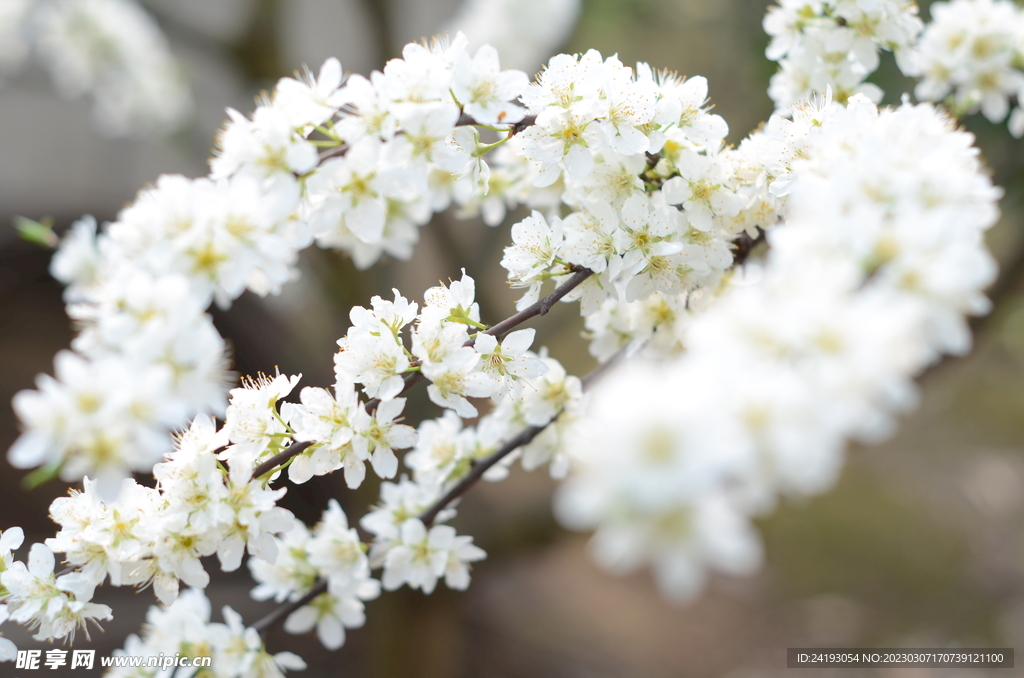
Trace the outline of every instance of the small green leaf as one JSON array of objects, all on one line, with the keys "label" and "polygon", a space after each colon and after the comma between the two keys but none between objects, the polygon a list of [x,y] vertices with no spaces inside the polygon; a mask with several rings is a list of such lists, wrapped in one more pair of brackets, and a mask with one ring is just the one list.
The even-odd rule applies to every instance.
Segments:
[{"label": "small green leaf", "polygon": [[63,461],[51,461],[51,462],[33,471],[22,479],[22,486],[27,490],[31,490],[51,480],[56,477],[62,465]]},{"label": "small green leaf", "polygon": [[14,225],[24,240],[48,248],[52,248],[56,247],[59,241],[57,236],[53,231],[53,220],[49,217],[44,217],[41,221],[37,221],[21,216],[14,216]]}]

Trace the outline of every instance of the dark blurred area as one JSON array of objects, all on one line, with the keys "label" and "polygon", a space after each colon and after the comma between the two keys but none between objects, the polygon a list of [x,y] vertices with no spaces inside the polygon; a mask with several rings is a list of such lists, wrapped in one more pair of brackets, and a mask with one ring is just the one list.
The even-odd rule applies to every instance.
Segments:
[{"label": "dark blurred area", "polygon": [[[976,323],[975,350],[967,357],[949,360],[922,376],[920,406],[886,445],[852,449],[837,488],[811,501],[785,502],[761,524],[767,563],[750,579],[715,578],[697,602],[680,608],[662,600],[647,573],[618,579],[599,571],[586,554],[586,537],[558,528],[549,510],[553,483],[542,470],[528,475],[517,467],[504,483],[477,487],[465,498],[455,525],[488,552],[465,594],[441,588],[431,596],[404,589],[368,603],[366,627],[348,631],[346,646],[333,653],[312,637],[272,632],[267,648],[297,652],[310,666],[302,676],[532,678],[724,676],[735,678],[783,675],[787,646],[912,647],[1024,646],[1024,235],[1022,143],[979,117],[968,122],[997,183],[1006,189],[1002,219],[989,240],[1003,272],[993,291],[995,311]],[[225,105],[249,112],[253,96],[306,61],[315,70],[326,56],[338,55],[346,69],[365,73],[399,52],[402,43],[436,32],[456,12],[457,0],[216,0],[148,1],[193,76],[199,113],[192,128],[167,141],[109,141],[91,129],[87,103],[57,100],[44,75],[32,69],[0,90],[0,399],[0,448],[7,450],[19,432],[8,402],[41,372],[51,372],[53,355],[67,346],[73,333],[56,284],[47,273],[49,253],[16,239],[12,216],[54,217],[60,231],[86,211],[108,221],[144,185],[166,171],[201,176]],[[303,385],[330,385],[335,341],[346,332],[349,308],[396,287],[411,298],[464,268],[476,279],[485,322],[511,314],[515,298],[498,264],[513,218],[496,229],[442,215],[424,228],[412,262],[387,261],[362,274],[336,253],[311,250],[303,254],[302,278],[275,299],[244,295],[229,311],[215,313],[216,326],[232,343],[238,373],[272,372],[303,373]],[[567,51],[597,50],[708,79],[713,103],[737,142],[772,113],[766,87],[776,65],[763,58],[765,0],[585,0]],[[20,484],[24,474],[4,464],[0,477],[0,527],[23,526],[27,544],[53,535],[46,508],[65,488],[57,481],[26,492]],[[337,497],[354,522],[376,498],[376,481],[349,492],[339,478],[327,477],[290,489],[283,504],[308,523],[315,523],[330,497]],[[104,656],[139,629],[153,594],[106,586],[95,597],[114,608],[115,618],[85,646]],[[576,307],[565,307],[535,322],[539,340],[576,375],[591,369]],[[250,623],[272,608],[250,600],[247,570],[226,576],[212,561],[209,590],[215,613],[229,603]],[[983,676],[986,672],[945,669],[804,671],[805,676]],[[893,104],[908,87],[887,53],[876,78]],[[419,390],[406,410],[411,423],[437,413]],[[2,631],[23,649],[39,647],[22,628],[6,623]],[[998,669],[992,675],[1024,675],[1024,670]]]}]

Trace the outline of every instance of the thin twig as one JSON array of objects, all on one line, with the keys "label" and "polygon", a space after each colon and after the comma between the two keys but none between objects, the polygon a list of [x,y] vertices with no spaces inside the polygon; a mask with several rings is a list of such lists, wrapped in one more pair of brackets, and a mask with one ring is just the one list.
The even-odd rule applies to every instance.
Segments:
[{"label": "thin twig", "polygon": [[432,524],[438,513],[461,496],[481,478],[485,472],[516,449],[528,444],[562,414],[561,409],[553,419],[543,426],[534,426],[526,429],[510,440],[490,455],[473,463],[470,471],[439,500],[419,516],[420,520],[428,527]]},{"label": "thin twig", "polygon": [[544,315],[559,301],[594,273],[589,269],[581,268],[576,270],[568,280],[557,287],[552,293],[512,316],[487,329],[485,333],[496,337],[500,339],[506,334],[520,324],[538,315]]},{"label": "thin twig", "polygon": [[744,233],[732,241],[733,257],[733,266],[740,266],[744,264],[746,260],[756,247],[762,243],[766,242],[766,231],[758,226],[756,238],[751,238],[748,234]]},{"label": "thin twig", "polygon": [[299,599],[293,602],[280,606],[253,624],[252,627],[262,636],[283,620],[293,612],[311,602],[314,598],[327,591],[328,585],[326,580],[319,580],[315,586]]},{"label": "thin twig", "polygon": [[313,443],[309,441],[303,441],[294,443],[287,448],[265,460],[255,467],[252,474],[252,479],[257,479],[286,463],[291,459],[309,448]]},{"label": "thin twig", "polygon": [[[440,512],[461,496],[482,477],[485,472],[518,448],[528,444],[563,414],[564,410],[560,410],[549,422],[541,426],[535,426],[525,429],[490,455],[473,463],[470,472],[464,477],[441,498],[419,516],[424,525],[429,527]],[[620,359],[626,349],[621,349],[613,357],[596,368],[582,380],[585,389],[591,386]]]}]

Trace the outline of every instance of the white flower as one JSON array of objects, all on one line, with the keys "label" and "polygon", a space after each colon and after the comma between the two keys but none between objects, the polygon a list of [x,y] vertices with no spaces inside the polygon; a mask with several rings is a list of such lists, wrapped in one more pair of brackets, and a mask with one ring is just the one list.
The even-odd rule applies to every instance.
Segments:
[{"label": "white flower", "polygon": [[74,222],[68,232],[63,236],[50,264],[50,272],[53,277],[69,286],[65,293],[65,300],[70,301],[84,300],[86,291],[98,284],[102,278],[101,269],[103,262],[97,241],[97,223],[94,217],[87,215]]},{"label": "white flower", "polygon": [[[131,580],[130,572],[135,566],[135,562],[149,553],[150,542],[149,522],[158,517],[166,502],[156,490],[139,485],[132,479],[123,480],[116,500],[106,504],[99,495],[97,483],[86,477],[84,481],[84,492],[71,491],[71,497],[56,498],[50,507],[51,517],[63,528],[55,537],[46,540],[46,545],[53,550],[64,553],[66,561],[76,566],[76,570],[62,577],[65,590],[73,591],[77,600],[91,600],[94,588],[109,574],[112,584],[121,585]],[[214,482],[220,483],[219,474],[215,474]]]},{"label": "white flower", "polygon": [[211,179],[227,178],[237,173],[250,174],[260,179],[268,178],[278,174],[305,174],[317,165],[316,147],[299,136],[286,112],[270,106],[260,106],[254,113],[251,121],[234,109],[228,108],[229,119],[218,138],[218,154],[211,161]]},{"label": "white flower", "polygon": [[364,392],[371,397],[389,400],[397,396],[404,387],[403,375],[410,368],[410,361],[399,338],[388,331],[370,332],[356,327],[337,343],[341,348],[334,358],[336,376],[339,381],[360,383],[364,385]]},{"label": "white flower", "polygon": [[289,479],[296,483],[304,483],[314,475],[324,475],[344,466],[346,482],[350,488],[359,487],[365,474],[363,460],[358,458],[352,446],[354,410],[361,406],[357,393],[351,383],[340,382],[335,385],[335,395],[324,389],[306,387],[300,394],[302,405],[288,408],[289,416],[285,416],[295,431],[295,440],[314,443],[309,450],[294,458],[289,468]]},{"label": "white flower", "polygon": [[513,70],[500,71],[498,52],[488,44],[480,47],[472,58],[465,52],[460,52],[454,63],[452,71],[452,91],[467,113],[479,123],[489,125],[520,122],[525,113],[523,108],[514,103],[530,82],[523,71]]},{"label": "white flower", "polygon": [[226,624],[209,624],[209,638],[214,650],[214,662],[219,673],[236,678],[251,676],[255,678],[282,678],[286,670],[302,670],[306,668],[305,662],[292,652],[282,652],[272,655],[268,654],[256,629],[244,626],[241,616],[230,607],[225,606],[222,611]]},{"label": "white flower", "polygon": [[345,585],[335,584],[335,579],[330,580],[327,592],[315,598],[307,605],[290,614],[285,621],[284,628],[288,633],[296,634],[305,633],[316,625],[317,637],[328,650],[336,650],[345,643],[345,628],[360,628],[365,624],[364,601],[376,598],[380,592],[380,584],[377,580],[367,579]]},{"label": "white flower", "polygon": [[412,337],[412,352],[423,364],[440,363],[452,352],[464,346],[469,339],[469,335],[465,324],[445,320],[449,309],[444,309],[425,307],[424,312],[420,317]]},{"label": "white flower", "polygon": [[364,408],[357,408],[355,426],[356,436],[353,441],[354,448],[364,458],[369,458],[375,472],[382,478],[392,478],[397,471],[397,459],[392,448],[402,449],[410,447],[416,443],[416,430],[409,426],[396,423],[395,419],[401,414],[405,404],[405,398],[395,398],[380,403],[372,415],[367,413]]},{"label": "white flower", "polygon": [[254,600],[266,600],[272,598],[279,604],[287,600],[296,600],[315,585],[319,572],[310,562],[306,547],[310,535],[305,525],[296,520],[280,537],[276,537],[278,555],[273,563],[257,557],[250,557],[246,564],[258,585],[249,593]]},{"label": "white flower", "polygon": [[207,415],[200,415],[194,419],[188,431],[178,438],[176,451],[167,455],[168,461],[156,465],[153,470],[161,491],[173,510],[187,513],[191,526],[200,531],[213,528],[219,519],[217,515],[219,503],[226,498],[228,493],[214,453],[228,442],[227,429],[217,431],[212,420]]},{"label": "white flower", "polygon": [[559,411],[582,398],[582,384],[579,378],[568,374],[562,365],[555,359],[544,356],[539,359],[547,368],[544,373],[529,380],[529,384],[524,384],[522,391],[523,399],[516,402],[516,408],[525,423],[530,426],[544,426],[556,416]]},{"label": "white flower", "polygon": [[930,9],[932,18],[907,63],[899,64],[908,75],[923,76],[914,91],[919,98],[940,101],[952,92],[953,105],[960,114],[972,113],[979,110],[994,124],[1003,121],[1009,111],[1009,98],[1015,96],[1024,86],[1024,74],[1019,69],[1021,27],[1024,22],[1018,8],[1013,3],[999,0],[955,0],[951,2],[937,2]]},{"label": "white flower", "polygon": [[11,620],[39,630],[34,637],[37,641],[69,638],[72,642],[77,628],[86,629],[87,621],[111,619],[111,611],[109,606],[74,600],[61,590],[62,582],[55,579],[54,570],[55,559],[51,550],[43,544],[34,544],[30,550],[28,568],[21,562],[15,562],[0,574],[0,581],[10,594],[6,608]]},{"label": "white flower", "polygon": [[447,143],[449,136],[453,131],[459,116],[459,108],[452,103],[406,104],[396,108],[395,115],[403,132],[385,147],[384,161],[387,166],[399,170],[415,184],[421,193],[427,192],[428,163],[435,163],[442,168],[452,172],[460,171],[470,159],[461,148]]},{"label": "white flower", "polygon": [[606,59],[604,65],[606,73],[605,93],[607,108],[607,124],[614,132],[610,141],[612,148],[624,155],[629,156],[642,154],[650,148],[650,141],[640,128],[651,122],[654,118],[656,111],[656,91],[653,83],[645,79],[633,80],[631,69],[622,65],[618,58],[614,56]]},{"label": "white flower", "polygon": [[250,473],[259,458],[272,446],[279,444],[288,431],[277,411],[277,404],[280,399],[288,395],[300,379],[302,375],[288,376],[279,374],[272,378],[261,374],[255,379],[244,380],[242,388],[231,389],[231,401],[227,409],[224,427],[231,444],[225,451],[220,454],[220,458],[229,460],[233,469],[245,467]]},{"label": "white flower", "polygon": [[523,155],[531,161],[537,173],[533,185],[539,188],[550,186],[560,178],[563,170],[570,180],[584,179],[594,168],[593,150],[604,146],[601,128],[593,122],[592,113],[564,109],[552,106],[539,114],[536,123],[519,135]]},{"label": "white flower", "polygon": [[569,262],[601,274],[607,270],[607,278],[615,278],[621,269],[622,255],[629,243],[626,232],[620,226],[619,216],[609,203],[595,198],[588,206],[587,211],[572,213],[562,222],[565,240],[561,255]]},{"label": "white flower", "polygon": [[275,490],[261,488],[257,482],[250,482],[251,471],[232,467],[229,478],[227,497],[220,504],[220,521],[222,529],[216,550],[223,571],[234,571],[241,563],[243,548],[248,548],[249,553],[273,563],[277,554],[277,543],[272,535],[283,533],[293,525],[295,519],[291,512],[276,505],[276,501],[286,493],[286,487]]},{"label": "white flower", "polygon": [[347,517],[336,500],[332,498],[328,503],[328,508],[323,514],[321,521],[313,530],[312,536],[306,544],[310,564],[328,576],[339,585],[367,579],[370,571],[368,560],[356,529],[349,527]]},{"label": "white flower", "polygon": [[532,113],[539,114],[551,106],[576,111],[592,116],[599,107],[599,98],[605,74],[601,55],[595,50],[590,50],[581,57],[564,54],[554,55],[535,81],[529,85],[521,98]]},{"label": "white flower", "polygon": [[424,363],[421,368],[424,376],[432,382],[427,388],[431,401],[442,407],[454,409],[459,415],[465,418],[477,417],[478,411],[465,397],[487,397],[492,393],[493,387],[492,381],[480,371],[480,355],[470,347],[460,347],[448,352],[440,362]]},{"label": "white flower", "polygon": [[621,211],[622,219],[631,247],[622,257],[622,269],[629,275],[625,279],[625,300],[632,301],[645,298],[657,289],[672,293],[682,293],[689,272],[691,259],[687,254],[685,245],[678,241],[680,214],[670,207],[655,207],[646,196],[637,194],[626,200]]},{"label": "white flower", "polygon": [[388,198],[397,198],[403,194],[395,176],[381,168],[381,146],[378,140],[367,138],[353,144],[345,157],[326,160],[308,180],[309,199],[315,208],[309,220],[317,238],[324,242],[342,229],[367,244],[380,243],[383,238],[387,214]]},{"label": "white flower", "polygon": [[650,79],[656,82],[659,95],[654,121],[661,128],[651,133],[651,152],[661,151],[667,139],[686,145],[713,148],[728,135],[728,125],[722,117],[707,112],[708,86],[706,78],[699,76],[684,79],[671,72],[651,73],[647,64],[639,64],[638,69],[639,79]]},{"label": "white flower", "polygon": [[[10,640],[0,636],[0,662],[7,661],[15,661],[18,651],[17,646]],[[7,620],[8,615],[7,610],[5,605],[0,605],[0,623]]]},{"label": "white flower", "polygon": [[394,136],[397,129],[397,123],[390,111],[390,103],[383,94],[385,76],[379,72],[374,72],[369,79],[357,74],[350,75],[342,91],[347,104],[339,118],[336,128],[340,136],[353,145],[367,137],[390,141]]},{"label": "white flower", "polygon": [[683,151],[677,159],[675,164],[681,176],[670,178],[663,187],[666,202],[673,205],[682,204],[689,222],[694,228],[705,232],[711,229],[713,217],[734,217],[742,206],[739,199],[728,186],[726,170],[722,163],[714,157],[704,156],[691,151]]},{"label": "white flower", "polygon": [[[395,542],[400,536],[401,527],[407,520],[420,514],[440,497],[439,486],[433,484],[411,481],[404,474],[398,483],[381,482],[381,505],[365,515],[360,521],[360,525],[377,538],[370,551],[371,567],[380,567],[388,545]],[[448,513],[443,516],[439,514],[439,520],[452,514]]]},{"label": "white flower", "polygon": [[326,60],[321,67],[317,78],[306,68],[299,78],[283,78],[277,82],[273,95],[272,106],[283,112],[293,128],[303,130],[315,125],[320,125],[336,114],[339,108],[347,102],[345,91],[340,89],[343,78],[343,74],[340,62],[333,57]]},{"label": "white flower", "polygon": [[19,549],[24,540],[24,533],[21,527],[12,527],[0,532],[0,565],[1,571],[9,568],[12,562],[12,551]]},{"label": "white flower", "polygon": [[[68,99],[90,93],[94,101],[93,115],[101,131],[113,137],[165,134],[179,128],[192,112],[193,104],[187,81],[159,25],[143,7],[127,0],[61,0],[56,2],[33,3],[35,11],[24,29],[32,28],[35,33],[35,50],[47,67],[60,93]],[[24,36],[14,36],[6,29],[3,34],[5,45],[0,52],[0,68],[21,59]],[[19,9],[26,9],[22,2],[6,2],[2,19],[5,25],[10,19],[18,20]]]},{"label": "white flower", "polygon": [[409,43],[403,49],[402,58],[389,60],[385,66],[379,87],[392,102],[421,103],[450,100],[449,89],[451,85],[450,65],[444,57],[417,43]]},{"label": "white flower", "polygon": [[510,280],[518,287],[529,287],[528,291],[517,303],[517,309],[521,310],[537,301],[548,268],[553,265],[560,252],[563,242],[562,221],[554,216],[550,225],[538,211],[534,211],[531,216],[513,225],[512,230],[513,245],[505,248],[501,265],[508,271]]},{"label": "white flower", "polygon": [[428,483],[432,481],[444,481],[454,469],[464,458],[461,453],[464,448],[457,442],[462,428],[462,419],[452,410],[446,410],[440,418],[424,420],[418,428],[418,437],[416,445],[403,459],[403,463],[414,471],[417,481]]},{"label": "white flower", "polygon": [[394,590],[407,583],[411,588],[420,589],[427,594],[432,593],[439,578],[444,576],[449,587],[459,589],[468,588],[469,576],[467,563],[483,559],[487,556],[482,550],[471,544],[472,538],[457,536],[454,528],[446,525],[435,525],[428,530],[418,518],[410,518],[401,525],[400,542],[389,550],[385,559],[382,583],[385,590]]},{"label": "white flower", "polygon": [[477,336],[474,347],[481,357],[482,371],[494,380],[492,399],[501,400],[511,391],[518,394],[521,388],[517,380],[521,378],[529,379],[540,376],[547,372],[548,368],[545,364],[527,353],[534,339],[536,331],[531,328],[512,332],[499,343],[494,336],[482,333]]},{"label": "white flower", "polygon": [[479,307],[475,300],[475,281],[462,269],[462,279],[454,281],[450,281],[447,287],[443,285],[432,287],[424,292],[424,305],[421,315],[421,322],[425,319],[452,319],[456,321],[472,321],[476,323],[480,323],[480,314]]}]

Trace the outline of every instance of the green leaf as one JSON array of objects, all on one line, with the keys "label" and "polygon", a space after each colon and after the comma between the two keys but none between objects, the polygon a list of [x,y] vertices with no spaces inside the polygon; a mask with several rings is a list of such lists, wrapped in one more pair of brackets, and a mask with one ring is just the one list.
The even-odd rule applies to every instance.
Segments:
[{"label": "green leaf", "polygon": [[24,240],[46,248],[55,248],[59,241],[58,237],[53,231],[53,220],[49,217],[44,217],[41,221],[37,221],[21,216],[14,216],[14,225]]},{"label": "green leaf", "polygon": [[22,486],[27,490],[31,490],[51,480],[56,477],[62,465],[63,461],[51,461],[51,462],[33,471],[22,479]]}]

